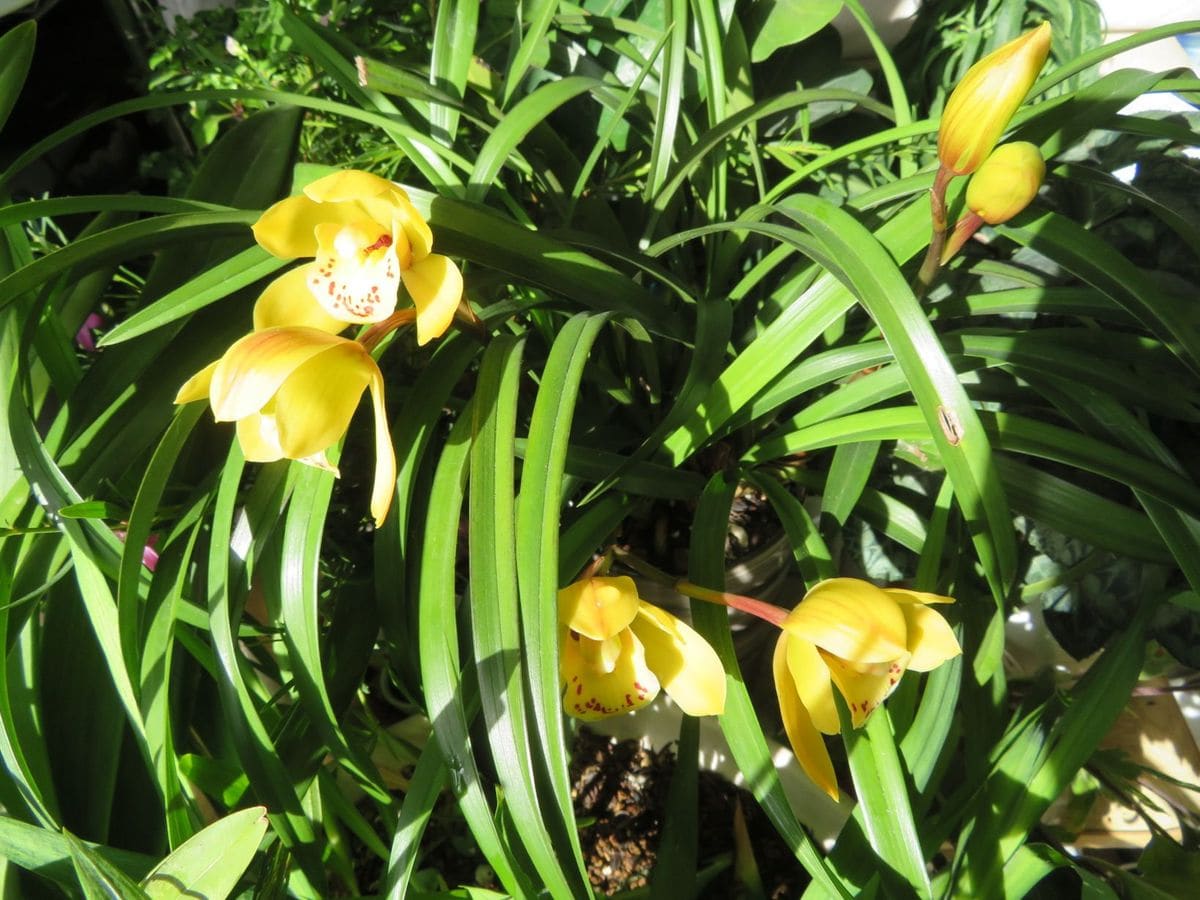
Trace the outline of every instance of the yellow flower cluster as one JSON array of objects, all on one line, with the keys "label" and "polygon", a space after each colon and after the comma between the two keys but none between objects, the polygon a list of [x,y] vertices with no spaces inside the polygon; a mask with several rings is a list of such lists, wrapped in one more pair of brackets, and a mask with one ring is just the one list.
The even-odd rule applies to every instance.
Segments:
[{"label": "yellow flower cluster", "polygon": [[[818,583],[791,612],[774,621],[781,629],[773,660],[775,683],[784,727],[801,766],[819,787],[837,800],[837,780],[821,734],[839,734],[840,723],[833,692],[835,687],[848,705],[853,726],[860,727],[896,687],[906,670],[927,672],[962,652],[947,621],[930,605],[954,602],[951,598],[909,590],[878,587],[856,578],[833,578]],[[722,714],[726,695],[725,673],[716,652],[697,632],[673,616],[641,600],[632,578],[589,575],[558,592],[560,677],[565,712],[579,719],[593,720],[625,713],[647,705],[663,689],[687,715]],[[693,595],[760,614],[765,605],[750,599],[698,590]]]},{"label": "yellow flower cluster", "polygon": [[336,472],[325,453],[343,437],[364,390],[370,388],[376,431],[376,464],[370,510],[377,524],[384,521],[395,487],[395,460],[387,422],[382,373],[364,343],[339,336],[350,324],[385,322],[394,316],[401,284],[413,302],[418,342],[425,343],[448,329],[462,296],[462,277],[453,261],[431,252],[432,232],[401,187],[368,172],[340,171],[309,184],[301,194],[284,199],[267,209],[252,228],[259,245],[280,258],[313,258],[276,279],[261,294],[254,308],[254,331],[234,343],[223,356],[189,379],[178,392],[176,404],[208,398],[216,421],[235,421],[238,440],[248,461],[267,462],[287,458]]},{"label": "yellow flower cluster", "polygon": [[954,175],[973,174],[965,195],[968,212],[956,225],[941,253],[940,262],[945,263],[982,224],[1001,224],[1021,212],[1036,197],[1045,174],[1045,165],[1038,147],[1025,141],[995,146],[1041,71],[1050,49],[1051,27],[1047,22],[990,53],[970,68],[947,100],[939,131],[938,151],[942,172]]}]

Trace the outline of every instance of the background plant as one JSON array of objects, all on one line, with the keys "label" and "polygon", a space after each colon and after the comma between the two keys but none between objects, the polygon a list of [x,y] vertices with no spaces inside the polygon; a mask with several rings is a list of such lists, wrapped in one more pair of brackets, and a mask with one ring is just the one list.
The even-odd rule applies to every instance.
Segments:
[{"label": "background plant", "polygon": [[[800,581],[851,573],[953,595],[965,658],[908,685],[848,743],[842,769],[859,803],[831,852],[818,850],[782,791],[766,742],[779,728],[741,663],[723,610],[702,605],[692,615],[731,673],[723,728],[748,785],[812,878],[813,894],[1023,895],[1052,873],[1104,895],[1156,891],[1191,847],[1160,835],[1133,871],[1064,850],[1038,821],[1093,753],[1137,683],[1151,636],[1191,666],[1200,492],[1189,447],[1196,420],[1195,230],[1185,205],[1194,181],[1194,116],[1121,115],[1127,101],[1156,90],[1196,96],[1191,73],[1094,72],[1119,46],[1098,49],[1095,10],[1070,4],[929,4],[895,60],[877,41],[870,66],[844,63],[830,21],[841,5],[695,2],[477,4],[441,1],[431,19],[417,6],[360,18],[348,4],[325,25],[308,5],[243,4],[229,20],[243,53],[200,75],[186,71],[181,43],[160,50],[156,91],[51,135],[0,172],[1,191],[29,161],[83,128],[139,109],[189,108],[203,156],[185,192],[11,199],[2,210],[4,427],[0,584],[8,665],[0,670],[3,843],[19,891],[92,892],[136,878],[223,812],[262,803],[271,821],[244,882],[261,895],[395,894],[481,883],[517,896],[588,894],[566,764],[572,740],[559,708],[554,595],[614,540],[704,587],[723,587],[733,494],[754,489],[786,537]],[[351,428],[339,480],[285,463],[250,467],[200,408],[171,409],[177,386],[248,329],[252,299],[282,264],[253,245],[248,226],[268,204],[331,167],[354,165],[403,181],[433,228],[438,250],[463,261],[468,293],[491,339],[456,334],[423,349],[404,334],[382,355],[400,470],[393,516],[377,531],[368,522],[370,430]],[[962,251],[920,304],[908,286],[927,242],[937,109],[968,64],[1048,14],[1055,26],[1051,63],[1013,126],[1048,159],[1047,187],[1031,208]],[[1010,683],[1002,664],[1006,615],[1035,600],[1073,653],[1104,650],[1078,684]],[[678,897],[695,870],[695,721],[687,720],[653,891]],[[0,121],[22,92],[35,29],[9,29],[0,58]],[[78,353],[73,336],[88,312],[134,286],[137,307],[104,335],[100,354]],[[187,51],[211,63],[217,18],[200,20]],[[49,222],[81,222],[61,245],[39,241]],[[1139,36],[1124,45],[1200,28],[1193,21]],[[1125,791],[1129,772],[1105,765],[1106,784]],[[1136,160],[1132,183],[1110,173]]]}]

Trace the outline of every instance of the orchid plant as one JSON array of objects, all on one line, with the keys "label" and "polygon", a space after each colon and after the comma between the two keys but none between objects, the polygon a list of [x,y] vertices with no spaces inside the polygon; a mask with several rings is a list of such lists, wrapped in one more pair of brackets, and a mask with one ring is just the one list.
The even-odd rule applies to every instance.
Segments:
[{"label": "orchid plant", "polygon": [[[1200,252],[1194,221],[1196,113],[1150,114],[1126,103],[1200,97],[1193,73],[1099,67],[1120,52],[1200,28],[1182,21],[1103,45],[1095,5],[1056,0],[922,6],[907,39],[889,46],[859,1],[797,4],[742,0],[489,4],[445,0],[429,7],[336,4],[320,19],[302,4],[224,11],[262,25],[210,83],[194,67],[0,159],[0,634],[0,857],[21,896],[595,896],[601,863],[586,854],[574,752],[584,730],[670,717],[675,761],[647,887],[650,896],[1024,896],[1069,882],[1100,898],[1177,892],[1200,811],[1163,787],[1181,779],[1103,749],[1107,733],[1136,696],[1178,688],[1200,664],[1200,490],[1189,441],[1200,417],[1200,347],[1193,308]],[[19,175],[87,128],[141,111],[172,109],[205,136],[183,192],[24,196]],[[1150,844],[1123,858],[1074,844],[1058,798],[1076,805],[1110,793],[1153,823]],[[781,854],[743,816],[700,826],[700,759],[729,757]],[[16,103],[39,102],[30,62],[54,36],[5,19],[0,37],[0,129]],[[1079,678],[1012,668],[1020,616],[1085,663]]]}]

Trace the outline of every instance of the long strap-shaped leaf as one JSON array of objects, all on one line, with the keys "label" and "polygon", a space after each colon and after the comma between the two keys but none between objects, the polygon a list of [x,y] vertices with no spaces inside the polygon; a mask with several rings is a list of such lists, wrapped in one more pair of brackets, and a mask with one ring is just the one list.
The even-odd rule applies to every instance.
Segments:
[{"label": "long strap-shaped leaf", "polygon": [[470,472],[469,525],[470,592],[473,642],[481,699],[494,762],[511,819],[540,878],[553,897],[569,898],[588,889],[581,862],[568,868],[555,850],[539,801],[532,759],[541,752],[544,737],[531,729],[525,694],[525,663],[523,655],[516,561],[518,538],[515,527],[514,450],[518,391],[521,375],[522,340],[504,336],[493,339],[484,357],[473,404],[474,432]]},{"label": "long strap-shaped leaf", "polygon": [[418,377],[391,426],[397,463],[397,482],[391,510],[385,523],[375,534],[374,567],[375,593],[384,640],[396,677],[414,696],[419,690],[419,662],[416,651],[418,606],[415,589],[417,560],[410,555],[414,540],[410,532],[413,521],[419,520],[422,477],[431,474],[434,462],[427,451],[440,425],[452,391],[466,368],[480,350],[476,342],[462,334],[452,334],[440,341],[431,360]]},{"label": "long strap-shaped leaf", "polygon": [[861,730],[854,729],[844,703],[837,699],[849,764],[859,804],[862,826],[878,860],[907,882],[906,888],[922,898],[931,897],[931,889],[909,797],[908,784],[893,735],[891,721],[884,707],[876,711]]},{"label": "long strap-shaped leaf", "polygon": [[7,31],[0,39],[0,130],[4,126],[25,82],[33,56],[37,28],[35,20],[29,20]]},{"label": "long strap-shaped leaf", "polygon": [[[787,303],[778,316],[713,379],[708,394],[662,443],[668,460],[677,465],[690,455],[791,366],[825,330],[854,304],[854,296],[831,273],[824,273],[796,298],[779,298]],[[929,204],[924,200],[910,204],[882,225],[876,236],[898,263],[903,263],[928,244]],[[664,241],[662,250],[672,245]]]},{"label": "long strap-shaped leaf", "polygon": [[298,474],[287,516],[281,549],[278,586],[284,635],[289,652],[288,658],[299,698],[326,749],[357,781],[359,786],[380,805],[387,807],[393,803],[376,769],[347,738],[340,725],[325,683],[321,640],[318,577],[323,532],[334,481],[332,473],[306,466]]},{"label": "long strap-shaped leaf", "polygon": [[995,765],[983,792],[973,805],[974,814],[959,844],[961,855],[955,860],[955,872],[967,882],[964,895],[984,897],[998,896],[1001,866],[1023,845],[1031,829],[1097,747],[1125,705],[1139,675],[1145,653],[1147,625],[1158,604],[1154,599],[1143,600],[1128,624],[1070,692],[1065,708],[1051,727],[1043,722],[1025,731],[1008,744]]},{"label": "long strap-shaped leaf", "polygon": [[467,199],[477,203],[482,202],[505,162],[528,133],[562,105],[580,94],[600,88],[603,84],[596,79],[582,76],[572,76],[543,85],[516,104],[495,129],[479,151],[467,190]]},{"label": "long strap-shaped leaf", "polygon": [[907,282],[889,253],[863,225],[848,213],[813,195],[793,197],[780,211],[800,223],[824,245],[837,264],[836,275],[849,287],[874,319],[900,365],[954,486],[955,497],[971,527],[976,549],[995,598],[1003,598],[1015,573],[1016,548],[1008,505],[991,459],[991,446],[957,374]]},{"label": "long strap-shaped leaf", "polygon": [[[829,897],[848,897],[846,890],[829,870],[824,859],[796,818],[782,787],[756,713],[741,676],[729,627],[727,611],[716,605],[693,603],[692,614],[695,627],[717,651],[727,674],[726,708],[719,722],[739,768],[747,774],[749,787],[780,834],[812,877],[815,885]],[[689,559],[689,579],[695,584],[724,590],[724,545],[736,481],[720,473],[711,479],[701,497],[693,523]]]},{"label": "long strap-shaped leaf", "polygon": [[413,204],[428,220],[436,236],[438,249],[451,255],[460,255],[513,277],[522,283],[536,285],[596,311],[618,311],[637,319],[653,332],[671,337],[684,333],[676,316],[657,295],[592,255],[540,233],[525,228],[485,207],[441,197],[430,192],[406,186]]},{"label": "long strap-shaped leaf", "polygon": [[516,560],[532,722],[542,738],[533,745],[535,761],[544,765],[558,810],[561,826],[578,859],[581,855],[571,801],[560,700],[557,642],[558,623],[557,604],[560,513],[563,500],[562,489],[571,425],[589,351],[608,317],[579,314],[568,321],[557,334],[541,378],[530,424],[516,512]]},{"label": "long strap-shaped leaf", "polygon": [[547,32],[559,6],[558,0],[530,0],[522,6],[529,8],[528,26],[509,62],[504,80],[505,84],[501,106],[507,106],[528,70],[536,53],[544,47]]},{"label": "long strap-shaped leaf", "polygon": [[[665,17],[665,27],[670,33],[662,59],[655,119],[657,124],[653,131],[649,172],[645,182],[644,196],[648,201],[659,193],[674,154],[676,136],[679,122],[688,31],[688,0],[665,0],[662,6]],[[666,204],[655,204],[660,212]]]},{"label": "long strap-shaped leaf", "polygon": [[[461,101],[464,95],[475,46],[480,4],[474,0],[444,0],[438,3],[429,76],[430,83]],[[460,111],[455,106],[435,104],[430,109],[430,121],[436,137],[448,147],[454,144]]]},{"label": "long strap-shaped leaf", "polygon": [[419,617],[420,664],[427,711],[459,807],[477,843],[505,889],[514,896],[524,896],[529,892],[521,864],[516,862],[499,835],[471,747],[467,709],[460,669],[458,644],[457,599],[455,587],[458,539],[471,446],[472,416],[469,406],[453,426],[440,458],[429,493],[429,504],[420,552]]},{"label": "long strap-shaped leaf", "polygon": [[169,214],[121,225],[69,244],[42,257],[0,280],[0,310],[5,307],[23,293],[40,286],[68,269],[102,265],[107,262],[125,260],[177,243],[221,235],[246,236],[246,227],[254,222],[258,214],[251,211],[229,210],[225,211]]},{"label": "long strap-shaped leaf", "polygon": [[238,758],[258,795],[268,804],[275,832],[294,855],[315,891],[322,888],[326,877],[315,843],[315,833],[248,686],[243,668],[245,661],[234,634],[234,610],[242,608],[237,599],[245,595],[247,567],[253,563],[277,516],[283,499],[282,466],[260,473],[253,498],[241,514],[245,517],[235,530],[239,484],[245,465],[239,444],[234,443],[221,473],[215,504],[207,569],[209,629],[218,666],[217,681],[225,717]]},{"label": "long strap-shaped leaf", "polygon": [[1056,213],[1048,212],[1020,225],[1010,224],[1000,228],[1001,233],[1050,257],[1118,303],[1167,344],[1195,371],[1200,371],[1200,320],[1197,316],[1192,297],[1172,296],[1157,288],[1155,282],[1104,240],[1071,220]]}]

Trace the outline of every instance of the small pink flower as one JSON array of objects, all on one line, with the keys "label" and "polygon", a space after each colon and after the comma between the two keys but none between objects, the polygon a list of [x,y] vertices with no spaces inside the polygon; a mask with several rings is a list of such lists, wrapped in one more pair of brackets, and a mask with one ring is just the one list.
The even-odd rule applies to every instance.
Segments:
[{"label": "small pink flower", "polygon": [[77,332],[75,339],[78,346],[86,352],[97,352],[94,330],[104,325],[105,319],[98,313],[92,312],[86,318]]}]

